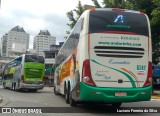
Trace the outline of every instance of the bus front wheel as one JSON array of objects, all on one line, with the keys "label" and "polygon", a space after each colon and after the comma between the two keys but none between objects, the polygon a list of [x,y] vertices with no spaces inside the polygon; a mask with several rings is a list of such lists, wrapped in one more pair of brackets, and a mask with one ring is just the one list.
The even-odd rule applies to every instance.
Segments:
[{"label": "bus front wheel", "polygon": [[60,94],[56,91],[56,87],[54,85],[54,94],[56,95]]}]

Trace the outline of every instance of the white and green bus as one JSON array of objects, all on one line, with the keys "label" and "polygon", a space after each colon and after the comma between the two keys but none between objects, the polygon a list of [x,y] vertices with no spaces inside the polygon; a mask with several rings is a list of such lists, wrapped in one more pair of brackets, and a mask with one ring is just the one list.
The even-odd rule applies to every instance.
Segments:
[{"label": "white and green bus", "polygon": [[151,78],[152,74],[152,58],[151,35],[150,24],[147,15],[142,12],[135,11],[131,10],[110,8],[108,9],[96,9],[86,10],[81,16],[72,31],[68,38],[60,50],[56,58],[56,62],[55,63],[57,67],[55,71],[54,86],[54,90],[55,94],[59,94],[65,95],[66,102],[73,106],[80,102],[102,102],[114,105],[120,107],[122,103],[126,102],[130,102],[147,101],[151,99],[152,89],[152,82]]},{"label": "white and green bus", "polygon": [[23,54],[23,55],[16,58],[6,64],[5,65],[3,73],[3,82],[2,84],[4,88],[9,88],[15,91],[16,90],[23,89],[27,89],[27,90],[35,92],[36,91],[39,89],[43,89],[44,85],[43,86],[44,73],[44,69],[45,65],[44,62],[44,58],[45,57],[36,55],[30,54]]}]

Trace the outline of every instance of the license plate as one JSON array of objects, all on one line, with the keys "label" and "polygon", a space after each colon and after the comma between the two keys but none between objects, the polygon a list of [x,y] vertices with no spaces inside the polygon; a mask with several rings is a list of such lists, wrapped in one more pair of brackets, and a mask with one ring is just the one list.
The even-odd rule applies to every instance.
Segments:
[{"label": "license plate", "polygon": [[115,92],[115,96],[127,96],[127,93],[125,92]]}]

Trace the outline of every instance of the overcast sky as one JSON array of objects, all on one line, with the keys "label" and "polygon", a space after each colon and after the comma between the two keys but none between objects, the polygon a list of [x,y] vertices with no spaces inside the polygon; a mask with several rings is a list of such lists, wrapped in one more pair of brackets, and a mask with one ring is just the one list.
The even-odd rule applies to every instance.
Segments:
[{"label": "overcast sky", "polygon": [[[0,37],[11,30],[14,27],[18,25],[24,28],[25,32],[30,34],[30,43],[29,47],[33,49],[33,38],[42,30],[48,29],[51,35],[56,37],[56,42],[57,44],[62,41],[64,41],[64,36],[66,36],[66,31],[70,28],[66,25],[69,21],[66,15],[66,12],[75,9],[78,4],[78,0],[1,0],[0,17]],[[94,5],[93,4],[92,0],[81,0],[82,5],[86,4],[90,5]]]}]

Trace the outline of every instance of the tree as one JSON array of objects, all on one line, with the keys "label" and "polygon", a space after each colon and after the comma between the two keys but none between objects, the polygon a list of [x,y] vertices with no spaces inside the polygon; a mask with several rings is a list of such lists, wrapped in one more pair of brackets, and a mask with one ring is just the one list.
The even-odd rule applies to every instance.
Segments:
[{"label": "tree", "polygon": [[[71,12],[67,12],[67,14],[66,14],[69,19],[70,23],[66,24],[71,28],[69,29],[72,29],[81,15],[84,11],[84,10],[80,1],[79,0],[78,7],[77,5],[76,9],[69,11]],[[76,18],[74,15],[75,13],[77,16]]]},{"label": "tree", "polygon": [[122,2],[118,4],[118,8],[129,9],[133,9],[134,8],[134,4],[130,1],[126,0],[127,1],[122,1]]},{"label": "tree", "polygon": [[66,36],[64,37],[65,39],[65,41],[70,33],[70,31],[66,31]]},{"label": "tree", "polygon": [[97,0],[92,0],[95,6],[95,8],[102,8],[98,2]]},{"label": "tree", "polygon": [[74,14],[72,9],[70,12],[67,12],[67,18],[68,16],[69,20],[71,23],[66,24],[72,29],[76,23],[77,20],[74,18]]},{"label": "tree", "polygon": [[153,2],[154,6],[152,7],[154,7],[151,13],[151,18],[152,16],[151,21],[152,36],[153,40],[152,38],[153,42],[152,40],[153,44],[151,45],[156,46],[158,47],[153,47],[154,50],[159,49],[160,45],[159,47],[160,39],[160,27],[159,29],[160,25],[160,1],[158,0],[153,0]]},{"label": "tree", "polygon": [[77,16],[77,21],[81,15],[84,11],[84,10],[80,1],[79,0],[78,7],[77,5],[76,9],[73,10],[76,12]]}]

